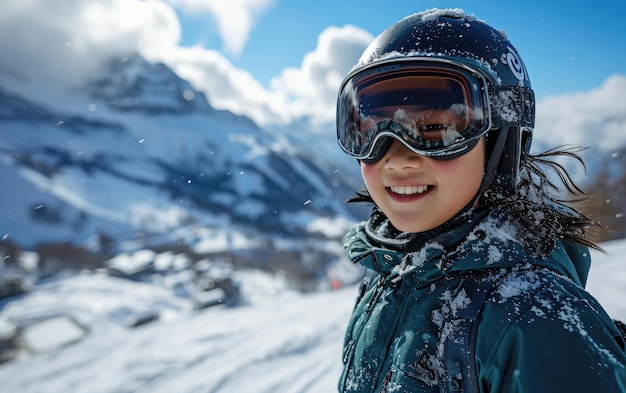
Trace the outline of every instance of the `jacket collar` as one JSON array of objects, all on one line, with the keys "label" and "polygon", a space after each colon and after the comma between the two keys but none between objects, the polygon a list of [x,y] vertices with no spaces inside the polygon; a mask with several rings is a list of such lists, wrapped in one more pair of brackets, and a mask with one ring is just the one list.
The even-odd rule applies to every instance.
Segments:
[{"label": "jacket collar", "polygon": [[402,233],[396,230],[385,216],[378,209],[374,209],[368,221],[358,224],[344,237],[344,246],[349,257],[354,263],[358,263],[385,276],[394,275],[405,275],[411,272],[417,272],[422,279],[433,279],[443,274],[442,257],[451,250],[455,249],[468,235],[474,226],[489,213],[485,210],[479,211],[470,210],[455,217],[443,225],[430,231],[418,233]]},{"label": "jacket collar", "polygon": [[[417,236],[409,236],[405,239],[385,239],[381,231],[376,232],[377,236],[372,236],[372,220],[357,225],[344,237],[344,246],[350,259],[385,276],[405,276],[410,273],[419,281],[432,281],[447,275],[459,275],[469,271],[476,272],[505,268],[526,264],[547,268],[571,279],[579,285],[584,286],[590,265],[589,254],[585,247],[566,242],[557,241],[552,253],[545,257],[535,255],[525,250],[517,240],[520,228],[496,211],[473,215],[450,231],[437,233],[430,231],[430,239],[424,240],[424,233]],[[385,223],[379,217],[375,217],[381,223]]]}]

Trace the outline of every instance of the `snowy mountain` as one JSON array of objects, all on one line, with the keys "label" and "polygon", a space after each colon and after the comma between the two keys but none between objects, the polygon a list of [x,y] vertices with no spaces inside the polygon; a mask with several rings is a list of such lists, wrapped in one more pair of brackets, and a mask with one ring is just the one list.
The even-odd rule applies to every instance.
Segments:
[{"label": "snowy mountain", "polygon": [[[214,308],[193,312],[188,304],[173,293],[157,286],[95,275],[54,280],[39,287],[29,295],[17,298],[5,305],[0,315],[0,337],[12,334],[16,325],[28,326],[22,330],[22,345],[18,359],[0,365],[0,391],[27,393],[82,393],[145,392],[210,393],[235,392],[258,393],[314,393],[335,391],[341,368],[342,338],[357,294],[357,286],[305,295],[289,291],[284,282],[274,276],[242,270],[236,277],[242,284],[246,306],[234,308]],[[622,284],[626,278],[626,241],[604,243],[607,254],[592,251],[592,264],[587,287],[612,317],[626,321],[626,287]],[[162,314],[161,321],[134,328],[125,327],[123,318],[154,310]]]},{"label": "snowy mountain", "polygon": [[[66,243],[85,248],[103,258],[141,248],[174,245],[201,254],[238,250],[255,254],[243,263],[263,266],[278,252],[297,264],[302,262],[301,250],[312,248],[320,250],[315,269],[333,264],[343,253],[325,242],[336,243],[360,212],[342,201],[362,186],[353,161],[338,161],[335,153],[327,154],[259,128],[249,119],[211,108],[204,96],[162,64],[151,64],[136,55],[109,63],[105,72],[94,77],[87,85],[69,92],[33,85],[4,76],[0,77],[0,180],[7,190],[0,205],[1,231],[4,242],[29,250],[51,243]],[[216,240],[225,237],[230,240],[226,243]]]}]

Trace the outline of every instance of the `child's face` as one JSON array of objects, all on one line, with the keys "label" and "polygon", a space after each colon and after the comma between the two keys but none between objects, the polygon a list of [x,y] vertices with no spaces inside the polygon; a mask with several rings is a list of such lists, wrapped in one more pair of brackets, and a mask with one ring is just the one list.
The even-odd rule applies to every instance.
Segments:
[{"label": "child's face", "polygon": [[401,142],[395,140],[382,159],[372,164],[361,163],[361,170],[368,192],[376,204],[389,219],[395,228],[404,232],[421,232],[433,229],[447,222],[471,201],[478,191],[482,181],[485,161],[483,139],[473,149],[460,157],[450,160],[438,160],[419,155],[406,148]]}]

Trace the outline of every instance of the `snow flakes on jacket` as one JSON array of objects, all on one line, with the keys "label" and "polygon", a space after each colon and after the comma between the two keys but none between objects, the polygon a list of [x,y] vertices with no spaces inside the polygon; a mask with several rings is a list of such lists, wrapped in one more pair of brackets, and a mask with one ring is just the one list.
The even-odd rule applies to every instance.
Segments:
[{"label": "snow flakes on jacket", "polygon": [[490,284],[492,289],[480,315],[475,352],[479,392],[626,392],[626,358],[623,339],[598,302],[584,288],[590,264],[588,249],[566,242],[557,242],[553,251],[546,257],[538,257],[526,252],[516,240],[516,227],[493,213],[466,228],[460,245],[443,235],[426,242],[416,251],[400,251],[403,247],[393,247],[372,238],[372,221],[358,225],[343,239],[349,258],[376,273],[365,278],[346,333],[344,348],[344,370],[339,384],[340,392],[439,392],[449,373],[444,364],[443,343],[448,335],[455,335],[455,325],[446,321],[468,307],[471,301],[461,284],[469,275]]}]

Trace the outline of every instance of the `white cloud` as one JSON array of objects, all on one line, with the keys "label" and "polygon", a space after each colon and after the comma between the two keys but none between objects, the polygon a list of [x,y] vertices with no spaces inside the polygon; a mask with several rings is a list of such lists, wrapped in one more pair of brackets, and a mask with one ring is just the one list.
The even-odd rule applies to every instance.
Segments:
[{"label": "white cloud", "polygon": [[330,27],[320,34],[316,48],[305,56],[300,67],[284,69],[280,75],[273,78],[268,89],[262,86],[249,72],[236,68],[218,52],[199,47],[170,49],[166,52],[162,52],[157,56],[196,88],[205,93],[212,106],[250,117],[260,125],[275,123],[286,123],[302,117],[310,117],[316,124],[334,122],[337,90],[342,79],[356,62],[362,52],[373,38],[369,32],[352,26],[346,26],[342,28]]},{"label": "white cloud", "polygon": [[287,102],[289,112],[292,117],[310,116],[315,123],[323,123],[334,121],[337,91],[341,82],[347,73],[354,65],[367,45],[372,41],[373,37],[368,31],[349,25],[344,27],[329,27],[320,34],[316,49],[305,56],[299,69],[291,68],[283,70],[280,76],[273,78],[271,82],[271,89],[278,94]]},{"label": "white cloud", "polygon": [[622,145],[626,140],[626,108],[624,104],[626,100],[626,75],[617,74],[608,78],[600,87],[587,91],[549,97],[537,103],[537,118],[535,132],[535,138],[551,146],[566,144],[577,144],[583,146],[596,146],[603,149],[609,149]]},{"label": "white cloud", "polygon": [[231,54],[237,55],[241,53],[247,41],[253,27],[256,18],[273,4],[274,0],[167,0],[173,5],[194,13],[208,13],[214,18],[218,32],[224,44],[224,50]]},{"label": "white cloud", "polygon": [[351,26],[328,28],[320,34],[317,47],[305,56],[300,67],[286,69],[272,80],[268,89],[259,83],[250,72],[237,68],[218,51],[199,47],[180,47],[181,27],[171,4],[192,12],[209,12],[216,18],[227,47],[234,52],[242,49],[253,24],[253,18],[271,5],[273,0],[144,0],[103,1],[97,0],[66,0],[59,2],[44,0],[5,0],[0,18],[0,71],[36,83],[65,86],[77,85],[94,75],[105,61],[126,56],[132,52],[139,52],[152,61],[162,61],[206,94],[212,106],[250,117],[259,124],[284,123],[300,117],[310,117],[318,123],[334,121],[335,97],[340,81],[356,61],[373,36],[364,30]]},{"label": "white cloud", "polygon": [[261,124],[267,123],[269,119],[279,118],[286,122],[288,119],[283,112],[272,110],[271,102],[277,99],[273,93],[267,90],[247,71],[234,67],[223,55],[216,51],[196,46],[189,48],[178,47],[156,55],[155,60],[162,61],[175,71],[179,76],[187,80],[198,90],[204,93],[212,106],[218,109],[225,109],[237,114],[247,116]]},{"label": "white cloud", "polygon": [[46,0],[4,0],[0,17],[0,71],[39,83],[78,84],[96,70],[103,60],[116,56],[122,56],[136,50],[173,46],[180,40],[180,26],[173,10],[161,1],[153,0],[140,1],[136,0],[113,1],[79,0],[50,1]]}]

